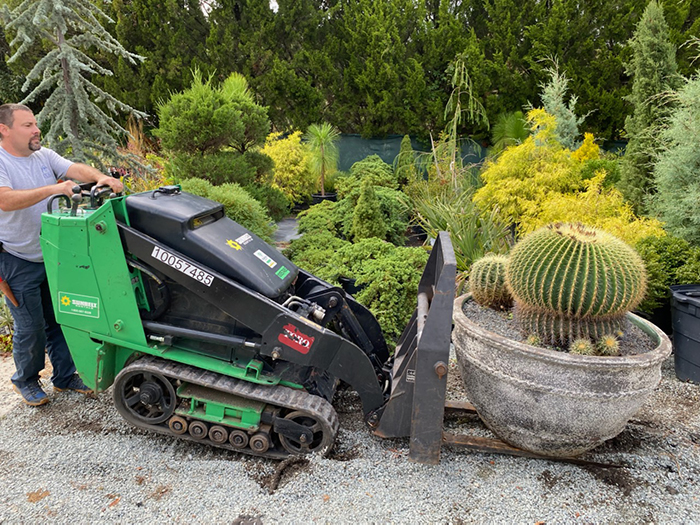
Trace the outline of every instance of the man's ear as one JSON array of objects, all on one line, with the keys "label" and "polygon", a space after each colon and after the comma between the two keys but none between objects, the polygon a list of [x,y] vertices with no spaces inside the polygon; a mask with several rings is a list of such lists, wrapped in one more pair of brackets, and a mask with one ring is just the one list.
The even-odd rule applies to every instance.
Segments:
[{"label": "man's ear", "polygon": [[7,125],[0,123],[0,136],[4,136],[4,135],[8,134],[8,133],[10,129]]}]

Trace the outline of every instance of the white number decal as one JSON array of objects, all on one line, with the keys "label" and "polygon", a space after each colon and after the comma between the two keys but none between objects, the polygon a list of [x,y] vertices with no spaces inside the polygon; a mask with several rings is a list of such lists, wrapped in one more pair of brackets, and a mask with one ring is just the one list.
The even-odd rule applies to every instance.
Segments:
[{"label": "white number decal", "polygon": [[208,286],[212,284],[214,277],[205,271],[193,265],[171,253],[161,249],[161,248],[155,245],[151,256],[186,275]]}]

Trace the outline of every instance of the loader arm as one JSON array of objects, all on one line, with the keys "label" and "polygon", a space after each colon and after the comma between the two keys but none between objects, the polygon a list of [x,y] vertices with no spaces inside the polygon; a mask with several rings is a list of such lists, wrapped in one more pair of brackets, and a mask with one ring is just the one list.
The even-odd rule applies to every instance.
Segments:
[{"label": "loader arm", "polygon": [[[123,243],[127,252],[182,285],[196,295],[233,317],[262,336],[258,351],[262,355],[278,360],[291,362],[305,366],[312,366],[328,372],[352,386],[361,397],[364,413],[368,414],[383,405],[384,397],[374,366],[365,352],[337,334],[303,317],[275,302],[252,292],[247,288],[136,230],[122,223],[118,224]],[[172,254],[214,277],[209,283],[188,276],[153,254],[164,252]],[[313,341],[309,346],[298,347],[288,341],[289,325],[308,341]]]}]

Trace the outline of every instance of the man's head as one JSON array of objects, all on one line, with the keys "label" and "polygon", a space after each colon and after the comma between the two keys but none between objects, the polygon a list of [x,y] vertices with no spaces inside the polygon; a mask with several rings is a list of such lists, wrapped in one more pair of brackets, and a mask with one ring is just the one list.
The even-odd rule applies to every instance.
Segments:
[{"label": "man's head", "polygon": [[2,147],[9,153],[16,156],[29,156],[33,152],[41,149],[40,138],[40,132],[35,118],[32,112],[27,106],[20,104],[4,104],[0,106],[0,135]]}]

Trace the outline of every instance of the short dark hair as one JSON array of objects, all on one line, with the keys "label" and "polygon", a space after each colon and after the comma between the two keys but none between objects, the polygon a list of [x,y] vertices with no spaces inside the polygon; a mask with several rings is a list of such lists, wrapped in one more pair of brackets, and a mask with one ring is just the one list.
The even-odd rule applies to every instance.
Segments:
[{"label": "short dark hair", "polygon": [[31,111],[31,109],[25,105],[21,104],[12,103],[0,105],[0,124],[4,124],[11,128],[13,124],[14,120],[14,111]]}]

